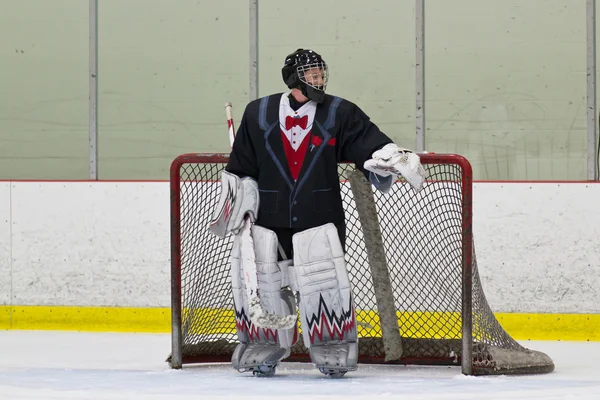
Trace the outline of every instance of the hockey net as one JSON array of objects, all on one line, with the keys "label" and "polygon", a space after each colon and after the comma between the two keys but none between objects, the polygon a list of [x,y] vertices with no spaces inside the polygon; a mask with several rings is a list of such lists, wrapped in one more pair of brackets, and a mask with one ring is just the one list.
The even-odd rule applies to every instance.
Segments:
[{"label": "hockey net", "polygon": [[[385,195],[375,190],[351,164],[339,164],[339,176],[347,224],[346,259],[354,296],[359,337],[359,363],[454,365],[461,366],[464,375],[550,373],[554,368],[553,362],[546,354],[524,348],[503,329],[488,305],[480,282],[472,237],[472,184],[470,163],[460,155],[420,154],[427,176],[425,188],[417,194],[401,179]],[[220,174],[229,159],[226,154],[185,154],[173,161],[171,169],[172,353],[167,360],[174,369],[188,363],[229,362],[237,342],[228,259],[232,245],[232,237],[221,239],[209,233],[207,228],[220,193]],[[311,361],[300,337],[287,361]]]}]

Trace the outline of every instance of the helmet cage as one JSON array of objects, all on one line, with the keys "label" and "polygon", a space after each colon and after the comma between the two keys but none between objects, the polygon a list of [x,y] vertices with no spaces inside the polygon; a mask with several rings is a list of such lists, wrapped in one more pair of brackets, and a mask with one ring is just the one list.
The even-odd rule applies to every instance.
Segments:
[{"label": "helmet cage", "polygon": [[329,73],[327,65],[324,61],[319,61],[310,63],[297,66],[297,72],[298,78],[301,82],[310,87],[319,91],[325,92],[327,86]]}]

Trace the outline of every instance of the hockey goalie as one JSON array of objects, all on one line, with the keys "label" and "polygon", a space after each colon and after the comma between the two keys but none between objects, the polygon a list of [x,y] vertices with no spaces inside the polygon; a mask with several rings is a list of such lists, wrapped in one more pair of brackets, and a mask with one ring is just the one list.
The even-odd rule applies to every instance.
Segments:
[{"label": "hockey goalie", "polygon": [[329,70],[322,56],[311,50],[299,49],[286,57],[282,72],[283,81],[290,90],[258,99],[247,104],[234,141],[229,161],[221,177],[221,195],[209,230],[218,236],[235,235],[231,258],[231,275],[237,332],[239,341],[232,358],[233,367],[241,372],[247,371],[262,376],[272,376],[279,362],[290,355],[290,350],[298,338],[299,325],[312,362],[324,374],[335,378],[357,369],[358,340],[352,292],[344,257],[345,225],[338,173],[338,162],[352,161],[377,189],[387,193],[399,174],[418,191],[422,188],[425,173],[416,154],[393,143],[358,106],[344,99],[325,94]]}]

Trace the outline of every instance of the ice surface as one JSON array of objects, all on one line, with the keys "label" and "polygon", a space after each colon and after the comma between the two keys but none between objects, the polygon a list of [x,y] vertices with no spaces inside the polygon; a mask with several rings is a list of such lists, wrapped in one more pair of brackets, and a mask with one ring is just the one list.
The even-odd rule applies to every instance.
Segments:
[{"label": "ice surface", "polygon": [[588,342],[524,342],[524,346],[546,352],[555,360],[556,372],[547,375],[523,376],[469,377],[461,375],[459,367],[373,366],[360,366],[358,371],[338,380],[326,378],[308,364],[284,363],[273,378],[258,378],[232,370],[228,363],[199,366],[187,366],[182,370],[171,370],[165,360],[170,352],[170,336],[151,334],[121,334],[41,331],[0,331],[0,399],[22,400],[39,399],[145,400],[166,399],[180,400],[197,399],[320,399],[335,400],[384,398],[389,399],[444,400],[453,399],[504,400],[559,399],[600,400],[600,343]]}]

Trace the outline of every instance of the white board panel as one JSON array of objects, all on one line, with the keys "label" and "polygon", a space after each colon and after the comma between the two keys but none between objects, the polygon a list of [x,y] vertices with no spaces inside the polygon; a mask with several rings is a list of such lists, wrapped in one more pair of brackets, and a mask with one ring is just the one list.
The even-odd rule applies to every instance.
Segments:
[{"label": "white board panel", "polygon": [[34,305],[136,306],[169,306],[169,195],[167,183],[89,182],[18,182],[13,186],[13,216],[14,300],[15,304]]},{"label": "white board panel", "polygon": [[551,183],[476,183],[474,197],[474,220],[475,242],[484,291],[494,311],[515,312],[572,313],[600,313],[600,200],[600,184],[570,183],[563,184]]},{"label": "white board panel", "polygon": [[[16,182],[0,186],[0,302],[9,303],[12,290],[14,305],[55,305],[168,307],[170,303],[169,244],[169,191],[167,182],[145,183],[129,182]],[[475,244],[484,291],[493,310],[499,312],[600,313],[600,247],[599,238],[600,214],[596,212],[600,189],[600,185],[580,183],[476,183],[474,195],[474,222]]]},{"label": "white board panel", "polygon": [[10,191],[11,189],[10,182],[0,182],[0,305],[11,305],[11,279],[12,275],[11,252],[11,237],[10,233],[11,227],[10,204]]}]

